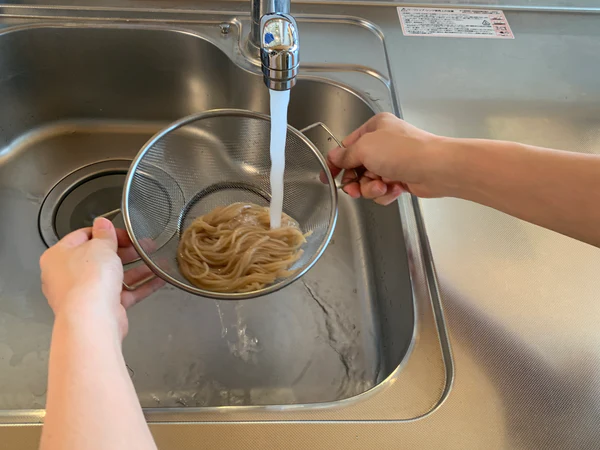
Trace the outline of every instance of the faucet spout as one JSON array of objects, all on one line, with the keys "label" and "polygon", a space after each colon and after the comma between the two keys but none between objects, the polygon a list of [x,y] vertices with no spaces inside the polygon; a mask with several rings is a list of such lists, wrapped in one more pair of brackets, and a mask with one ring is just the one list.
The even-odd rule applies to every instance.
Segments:
[{"label": "faucet spout", "polygon": [[265,84],[271,89],[281,91],[290,89],[295,85],[299,67],[299,41],[296,20],[288,14],[280,13],[269,13],[262,16],[260,24],[260,57]]},{"label": "faucet spout", "polygon": [[259,54],[265,83],[272,90],[287,90],[295,85],[299,66],[299,47],[298,28],[295,20],[290,14],[290,0],[251,0],[251,26],[247,48],[253,55]]}]

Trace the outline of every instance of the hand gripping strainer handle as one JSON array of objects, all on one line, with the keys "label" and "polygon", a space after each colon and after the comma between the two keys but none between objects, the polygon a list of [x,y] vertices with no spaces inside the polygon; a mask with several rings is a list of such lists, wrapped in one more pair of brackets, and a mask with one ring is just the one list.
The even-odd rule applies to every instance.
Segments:
[{"label": "hand gripping strainer handle", "polygon": [[[151,274],[147,277],[142,279],[137,282],[132,284],[128,284],[123,281],[123,287],[128,291],[134,291],[143,285],[151,281],[156,278],[157,275]],[[121,212],[121,208],[118,208],[98,216],[106,219],[111,220]],[[140,260],[139,258],[126,264],[130,264]]]},{"label": "hand gripping strainer handle", "polygon": [[[329,128],[322,122],[316,122],[298,131],[304,134],[309,131],[318,127],[322,128],[334,141],[339,147],[344,149],[346,148],[343,144]],[[338,190],[342,190],[348,185],[355,182],[358,182],[362,176],[365,170],[355,169],[350,169],[354,172],[354,176],[349,180],[345,182],[340,183],[336,186]],[[344,180],[343,179],[346,171],[345,169],[340,175],[340,179]]]}]

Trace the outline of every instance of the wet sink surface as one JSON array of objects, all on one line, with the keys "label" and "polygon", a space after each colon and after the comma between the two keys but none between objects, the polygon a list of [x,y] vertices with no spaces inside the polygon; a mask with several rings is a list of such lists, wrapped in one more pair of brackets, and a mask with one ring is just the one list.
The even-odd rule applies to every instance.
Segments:
[{"label": "wet sink surface", "polygon": [[[240,108],[268,113],[268,93],[260,77],[239,68],[209,42],[192,35],[157,29],[38,27],[0,34],[0,212],[0,410],[43,409],[45,401],[48,350],[53,316],[40,291],[38,260],[46,246],[39,227],[49,243],[56,239],[56,219],[60,217],[60,228],[82,224],[115,205],[113,192],[132,157],[152,134],[168,123],[192,113],[215,108]],[[362,393],[388,376],[402,361],[410,347],[414,329],[414,306],[399,209],[341,197],[337,228],[331,244],[317,265],[301,280],[274,295],[244,302],[218,302],[190,295],[168,286],[130,311],[130,331],[124,345],[126,360],[143,407],[303,404],[341,400]],[[299,129],[320,120],[344,137],[374,114],[370,106],[353,92],[326,80],[303,78],[292,91],[288,122]],[[315,132],[308,135],[323,152],[332,147],[326,136]]]}]

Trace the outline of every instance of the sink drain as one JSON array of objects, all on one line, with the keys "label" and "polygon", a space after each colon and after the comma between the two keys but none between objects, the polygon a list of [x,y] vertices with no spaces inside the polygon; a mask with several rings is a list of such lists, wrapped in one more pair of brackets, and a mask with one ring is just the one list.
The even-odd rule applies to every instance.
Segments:
[{"label": "sink drain", "polygon": [[127,171],[132,161],[127,160],[113,160],[88,165],[68,175],[55,185],[43,201],[39,217],[39,227],[41,236],[47,246],[51,246],[70,232],[80,228],[92,226],[94,218],[102,215],[111,219],[117,228],[124,228],[123,218],[120,212],[122,191]]}]

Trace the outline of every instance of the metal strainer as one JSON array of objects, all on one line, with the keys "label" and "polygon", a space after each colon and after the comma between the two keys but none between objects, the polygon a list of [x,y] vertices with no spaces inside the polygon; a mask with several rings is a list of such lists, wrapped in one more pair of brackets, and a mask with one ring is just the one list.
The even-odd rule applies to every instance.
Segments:
[{"label": "metal strainer", "polygon": [[[267,207],[270,201],[270,159],[269,155],[270,135],[270,118],[263,114],[241,110],[213,110],[184,118],[155,135],[139,152],[129,170],[125,183],[122,208],[126,228],[136,249],[149,268],[162,279],[190,293],[212,298],[237,300],[256,297],[276,291],[295,281],[310,269],[323,253],[332,236],[337,218],[337,193],[336,186],[323,156],[311,141],[299,131],[289,126],[287,131],[283,210],[298,222],[303,232],[312,232],[303,248],[304,253],[291,269],[297,269],[294,275],[259,290],[242,293],[220,293],[194,287],[179,271],[176,257],[180,236],[193,220],[217,207],[237,202],[250,202]],[[327,175],[328,184],[320,182],[320,173]]]}]

